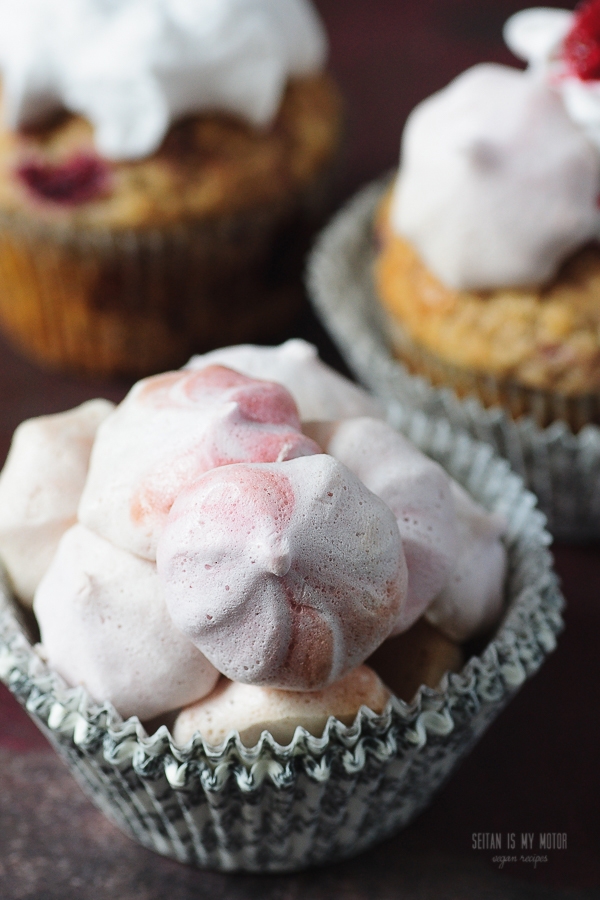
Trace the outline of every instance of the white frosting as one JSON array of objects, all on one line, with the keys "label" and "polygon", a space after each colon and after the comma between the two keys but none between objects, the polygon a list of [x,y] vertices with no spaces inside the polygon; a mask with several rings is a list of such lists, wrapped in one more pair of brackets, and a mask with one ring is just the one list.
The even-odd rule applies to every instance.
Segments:
[{"label": "white frosting", "polygon": [[369,418],[356,418],[337,423],[326,423],[306,428],[307,433],[329,453],[346,465],[358,478],[392,510],[398,525],[408,569],[408,591],[406,603],[392,633],[398,634],[408,629],[421,615],[446,584],[457,563],[458,553],[457,517],[449,477],[440,466],[426,456],[387,423]]},{"label": "white frosting", "polygon": [[504,34],[506,42],[515,55],[526,61],[537,74],[551,84],[560,94],[570,117],[581,128],[596,147],[600,150],[600,80],[583,80],[575,74],[561,55],[562,43],[575,21],[575,16],[571,11],[535,8],[522,11],[511,17],[506,24]]},{"label": "white frosting", "polygon": [[109,159],[132,159],[149,155],[159,147],[172,122],[187,114],[217,109],[242,116],[257,126],[265,126],[274,120],[288,77],[305,75],[322,68],[326,54],[326,39],[321,22],[309,0],[59,0],[0,0],[0,67],[2,71],[6,122],[14,128],[39,122],[62,107],[86,117],[94,127],[96,148]]},{"label": "white frosting", "polygon": [[453,481],[452,488],[458,518],[457,533],[459,544],[458,560],[452,576],[425,613],[427,620],[452,640],[462,642],[491,627],[497,620],[502,609],[507,568],[507,553],[501,538],[506,530],[506,522],[502,517],[488,513],[468,495],[460,485]]},{"label": "white frosting", "polygon": [[562,43],[573,23],[573,13],[567,10],[547,8],[533,8],[520,11],[509,18],[503,29],[504,40],[509,48],[516,56],[532,65],[545,67],[550,60],[558,61]]},{"label": "white frosting", "polygon": [[383,711],[391,694],[369,666],[361,666],[323,691],[299,692],[284,691],[222,680],[210,696],[184,710],[178,715],[173,728],[174,741],[182,747],[198,732],[206,742],[214,746],[220,745],[229,734],[236,732],[247,747],[255,746],[264,731],[268,731],[281,746],[289,745],[298,726],[318,737],[322,736],[330,715],[347,725],[351,725],[362,705],[378,713]]},{"label": "white frosting", "polygon": [[403,137],[401,169],[393,195],[391,218],[394,229],[411,241],[433,273],[450,288],[473,290],[542,283],[551,278],[568,255],[599,233],[600,221],[597,199],[600,189],[600,155],[569,115],[557,90],[538,74],[537,69],[527,72],[487,63],[468,70],[444,89],[419,105],[409,117]]},{"label": "white frosting", "polygon": [[97,399],[63,413],[35,418],[24,422],[15,430],[10,451],[0,477],[0,557],[6,568],[16,593],[25,604],[30,606],[39,581],[48,567],[64,532],[74,524],[78,505],[87,475],[91,449],[98,427],[114,408],[111,402]]},{"label": "white frosting", "polygon": [[154,565],[116,548],[80,525],[75,525],[62,538],[57,553],[36,592],[34,610],[40,626],[43,649],[51,665],[73,686],[83,684],[97,702],[110,701],[124,718],[134,714],[145,720],[192,703],[211,692],[218,678],[218,673],[189,640],[174,627],[165,606],[162,588]]},{"label": "white frosting", "polygon": [[338,373],[319,359],[316,347],[300,339],[292,339],[276,347],[266,347],[251,345],[239,345],[215,350],[201,356],[193,356],[186,368],[198,369],[212,364],[218,364],[230,367],[250,377],[268,379],[283,385],[294,397],[302,421],[330,421],[361,416],[373,416],[382,417],[383,412],[378,402],[365,391]]},{"label": "white frosting", "polygon": [[271,462],[319,452],[319,447],[301,433],[298,413],[291,395],[281,385],[249,378],[220,366],[211,366],[199,370],[172,372],[138,382],[125,399],[99,430],[91,458],[89,474],[79,507],[79,521],[114,544],[150,560],[155,560],[157,542],[171,507],[180,490],[213,467],[236,462]]},{"label": "white frosting", "polygon": [[234,465],[213,469],[177,497],[157,548],[157,568],[164,583],[167,606],[177,626],[196,644],[221,672],[236,681],[293,690],[317,690],[327,686],[364,661],[389,634],[400,615],[406,598],[407,572],[397,525],[392,511],[337,460],[322,454],[279,463]]}]

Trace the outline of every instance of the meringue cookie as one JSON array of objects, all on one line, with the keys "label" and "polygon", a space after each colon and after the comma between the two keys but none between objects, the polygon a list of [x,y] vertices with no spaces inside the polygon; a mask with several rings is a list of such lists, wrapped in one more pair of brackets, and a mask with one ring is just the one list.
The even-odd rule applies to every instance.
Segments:
[{"label": "meringue cookie", "polygon": [[174,622],[223,674],[235,681],[294,690],[321,690],[361,663],[387,637],[400,616],[405,601],[407,574],[398,528],[392,512],[343,465],[327,455],[313,455],[281,463],[233,465],[212,470],[179,494],[157,547],[157,567],[164,584],[166,601]]},{"label": "meringue cookie", "polygon": [[379,403],[365,391],[338,373],[319,359],[316,347],[300,339],[291,339],[276,347],[266,347],[251,345],[241,345],[219,349],[191,359],[185,368],[197,369],[213,364],[224,365],[251,377],[268,379],[283,384],[294,398],[302,421],[342,419],[365,415],[383,417],[383,411]]},{"label": "meringue cookie", "polygon": [[76,525],[63,536],[56,554],[36,592],[34,610],[40,627],[43,652],[54,669],[71,685],[83,685],[97,702],[110,701],[125,719],[134,714],[144,721],[188,704],[210,693],[218,680],[219,674],[190,641],[175,628],[165,606],[162,588],[153,564],[116,548],[81,525]]},{"label": "meringue cookie", "polygon": [[0,557],[6,568],[16,594],[27,606],[31,606],[37,585],[49,565],[64,532],[74,524],[78,505],[87,475],[91,449],[98,428],[115,406],[108,401],[97,399],[63,413],[35,418],[22,423],[15,432],[5,465],[0,476]]},{"label": "meringue cookie", "polygon": [[489,514],[467,494],[457,482],[452,482],[452,490],[457,510],[458,524],[459,554],[455,569],[447,584],[427,610],[425,614],[426,619],[452,640],[460,643],[484,631],[496,622],[502,610],[507,569],[507,553],[501,539],[507,528],[504,517]]},{"label": "meringue cookie", "polygon": [[457,517],[449,477],[439,465],[425,455],[387,423],[372,418],[357,418],[335,423],[310,423],[304,426],[305,431],[326,451],[344,464],[375,494],[383,500],[396,517],[408,569],[408,591],[406,603],[392,633],[397,634],[409,628],[421,615],[447,582],[457,563],[458,553]]},{"label": "meringue cookie", "polygon": [[318,15],[307,0],[97,0],[1,0],[0,5],[0,68],[2,72],[7,125],[13,129],[40,123],[63,107],[86,117],[94,125],[96,146],[101,155],[116,160],[143,158],[158,149],[172,122],[186,115],[216,109],[242,116],[257,127],[268,126],[276,115],[288,77],[312,74],[323,67],[327,50],[326,36]]},{"label": "meringue cookie", "polygon": [[238,732],[242,743],[248,747],[254,746],[264,731],[268,731],[281,746],[289,745],[299,727],[318,737],[322,736],[328,720],[332,716],[346,725],[351,725],[362,706],[381,714],[390,697],[390,693],[370,667],[362,665],[329,687],[320,691],[302,692],[284,691],[223,680],[209,697],[183,710],[176,719],[173,730],[174,741],[181,746],[187,744],[197,732],[207,744],[218,747],[232,731]]},{"label": "meringue cookie", "polygon": [[201,370],[173,372],[138,382],[122,403],[99,431],[92,455],[89,474],[79,508],[79,520],[115,545],[150,560],[155,560],[157,543],[172,504],[180,490],[211,468],[241,461],[277,461],[320,452],[320,448],[302,434],[294,401],[284,388],[271,382],[255,380],[220,366],[212,365]]},{"label": "meringue cookie", "polygon": [[599,234],[600,218],[597,201],[600,190],[600,156],[581,129],[572,122],[557,91],[533,71],[528,72],[486,63],[467,70],[444,89],[417,106],[407,121],[402,143],[401,168],[392,199],[391,220],[394,230],[412,243],[433,273],[448,287],[463,290],[481,290],[543,283],[552,278],[568,255]]}]

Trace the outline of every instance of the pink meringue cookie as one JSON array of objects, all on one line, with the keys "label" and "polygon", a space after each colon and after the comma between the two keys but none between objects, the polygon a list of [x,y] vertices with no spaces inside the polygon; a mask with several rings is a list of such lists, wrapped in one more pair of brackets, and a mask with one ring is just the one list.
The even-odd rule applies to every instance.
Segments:
[{"label": "pink meringue cookie", "polygon": [[312,345],[300,339],[292,339],[276,347],[266,347],[251,345],[232,346],[215,350],[201,356],[193,356],[186,368],[199,369],[216,363],[230,367],[251,377],[269,379],[285,386],[295,399],[302,421],[342,419],[359,416],[370,416],[381,417],[383,412],[378,402],[365,391],[338,373],[319,359],[317,349]]},{"label": "pink meringue cookie", "polygon": [[219,677],[218,672],[188,639],[175,628],[168,614],[155,565],[117,548],[81,525],[74,525],[61,539],[57,553],[36,592],[34,608],[40,627],[43,650],[53,668],[71,685],[83,685],[97,702],[110,701],[124,718],[134,715],[146,720],[196,701],[211,692]]},{"label": "pink meringue cookie", "polygon": [[79,508],[79,520],[115,545],[150,560],[155,560],[157,542],[175,498],[183,487],[214,467],[245,461],[277,461],[320,452],[319,448],[300,432],[298,413],[291,395],[280,385],[250,378],[221,366],[210,366],[201,370],[173,372],[138,382],[123,402],[99,431],[92,455],[89,475]]},{"label": "pink meringue cookie", "polygon": [[387,423],[371,418],[358,418],[332,423],[309,423],[303,428],[323,449],[347,466],[370,490],[384,501],[396,517],[408,569],[408,590],[407,601],[392,633],[398,634],[407,629],[415,622],[445,585],[455,567],[458,557],[457,517],[449,477],[439,465],[425,455]]},{"label": "pink meringue cookie", "polygon": [[294,690],[316,690],[324,688],[364,661],[389,634],[400,615],[405,601],[407,572],[394,513],[344,466],[328,455],[313,455],[281,463],[233,465],[212,470],[178,496],[157,547],[157,567],[164,584],[166,601],[174,622],[223,674],[235,681]]},{"label": "pink meringue cookie", "polygon": [[353,723],[361,707],[365,707],[377,713],[383,712],[391,694],[373,670],[363,664],[332,685],[320,691],[300,692],[286,691],[233,682],[223,678],[211,695],[180,712],[173,726],[174,742],[183,747],[197,732],[210,745],[218,747],[231,732],[237,732],[242,743],[248,747],[254,746],[266,730],[282,746],[288,745],[293,739],[297,728],[301,727],[315,736],[321,737],[331,716],[349,726]]},{"label": "pink meringue cookie", "polygon": [[425,616],[429,622],[451,639],[460,642],[467,640],[492,626],[498,619],[502,610],[507,566],[507,553],[501,538],[506,531],[506,522],[502,516],[490,514],[474,501],[460,485],[452,481],[452,490],[457,510],[459,549],[457,564],[447,584],[426,611]]},{"label": "pink meringue cookie", "polygon": [[107,400],[96,399],[63,413],[35,418],[23,422],[15,432],[5,466],[0,475],[0,557],[6,568],[16,594],[27,606],[31,606],[37,585],[50,563],[62,535],[75,522],[78,504],[86,480],[92,446],[98,428],[115,406]]}]

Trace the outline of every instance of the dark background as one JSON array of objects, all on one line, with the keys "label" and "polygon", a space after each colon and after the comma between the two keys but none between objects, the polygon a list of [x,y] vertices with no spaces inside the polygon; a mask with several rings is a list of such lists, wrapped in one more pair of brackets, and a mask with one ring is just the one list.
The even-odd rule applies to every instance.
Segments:
[{"label": "dark background", "polygon": [[[554,655],[498,719],[426,812],[401,834],[355,860],[296,876],[231,876],[194,871],[154,855],[126,839],[89,804],[42,737],[6,691],[0,687],[0,900],[130,900],[211,898],[227,900],[294,900],[305,897],[341,900],[448,898],[573,898],[597,896],[600,883],[600,729],[596,723],[600,704],[600,682],[597,671],[600,630],[600,558],[597,546],[577,547],[557,546],[554,553],[567,601],[566,630]],[[486,60],[514,63],[500,38],[503,21],[524,4],[503,0],[315,0],[330,31],[331,67],[347,99],[348,143],[337,187],[338,204],[364,183],[396,164],[403,120],[414,105],[470,65]],[[129,385],[123,382],[85,382],[41,371],[18,357],[0,340],[0,462],[7,452],[12,432],[22,418],[66,409],[98,394],[119,401]],[[545,864],[516,863],[501,870],[492,861],[495,851],[472,849],[472,834],[523,833],[567,832],[567,849],[550,851]],[[316,342],[327,360],[342,367],[335,350],[309,312],[301,319],[295,332]]]}]

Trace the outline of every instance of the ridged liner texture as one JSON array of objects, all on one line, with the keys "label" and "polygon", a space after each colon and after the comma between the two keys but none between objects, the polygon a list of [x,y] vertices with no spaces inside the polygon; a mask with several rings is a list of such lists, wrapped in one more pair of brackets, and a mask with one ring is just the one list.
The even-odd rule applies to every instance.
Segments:
[{"label": "ridged liner texture", "polygon": [[[365,187],[337,214],[318,239],[310,257],[307,274],[309,293],[314,306],[356,376],[385,403],[392,423],[399,413],[398,406],[423,411],[431,417],[447,419],[454,428],[466,430],[474,437],[491,445],[497,453],[509,460],[512,467],[538,497],[540,507],[547,517],[549,530],[560,540],[582,541],[600,539],[600,427],[588,424],[575,434],[565,422],[558,420],[544,429],[529,415],[514,420],[505,408],[498,406],[484,407],[476,396],[460,399],[450,387],[436,387],[424,377],[413,374],[393,356],[383,314],[376,296],[372,272],[376,249],[373,234],[373,222],[376,209],[389,184],[389,177]],[[547,413],[548,395],[539,391],[539,408]],[[582,398],[580,414],[585,417],[587,400]]]},{"label": "ridged liner texture", "polygon": [[427,805],[456,764],[527,678],[534,674],[551,650],[561,629],[563,601],[552,566],[545,520],[519,478],[486,446],[452,430],[447,423],[397,409],[396,426],[441,464],[487,507],[505,515],[509,523],[507,542],[510,562],[506,611],[496,635],[480,656],[471,657],[461,673],[445,675],[438,691],[422,687],[410,705],[394,697],[380,716],[363,707],[351,728],[330,717],[324,736],[315,738],[299,727],[290,746],[280,747],[266,731],[256,746],[247,750],[233,732],[220,747],[210,747],[197,735],[184,747],[176,746],[164,725],[150,738],[136,717],[124,722],[110,705],[96,705],[82,688],[67,688],[58,675],[50,671],[31,645],[18,608],[4,582],[0,583],[0,677],[49,739],[90,798],[121,829],[144,846],[185,863],[214,869],[270,872],[295,870],[356,854],[405,825]]},{"label": "ridged liner texture", "polygon": [[23,216],[0,212],[0,324],[4,332],[25,354],[47,366],[85,374],[142,376],[182,365],[192,353],[242,341],[275,339],[295,319],[304,302],[301,280],[303,254],[316,227],[324,221],[329,172],[302,193],[289,199],[289,203],[221,218],[152,229],[81,228],[35,223]]}]

